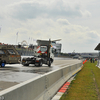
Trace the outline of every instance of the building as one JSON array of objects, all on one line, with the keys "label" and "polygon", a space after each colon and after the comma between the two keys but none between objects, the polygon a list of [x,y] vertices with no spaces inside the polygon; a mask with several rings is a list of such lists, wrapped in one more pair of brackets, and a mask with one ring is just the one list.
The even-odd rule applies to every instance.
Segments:
[{"label": "building", "polygon": [[55,48],[53,49],[56,49],[56,53],[59,53],[57,54],[61,53],[62,44],[54,42],[53,41],[51,45]]}]

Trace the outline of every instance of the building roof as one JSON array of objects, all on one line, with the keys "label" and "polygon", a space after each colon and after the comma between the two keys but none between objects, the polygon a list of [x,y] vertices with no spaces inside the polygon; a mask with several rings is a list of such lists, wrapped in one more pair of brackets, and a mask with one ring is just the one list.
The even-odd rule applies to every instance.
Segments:
[{"label": "building roof", "polygon": [[99,43],[94,50],[100,50],[100,43]]}]

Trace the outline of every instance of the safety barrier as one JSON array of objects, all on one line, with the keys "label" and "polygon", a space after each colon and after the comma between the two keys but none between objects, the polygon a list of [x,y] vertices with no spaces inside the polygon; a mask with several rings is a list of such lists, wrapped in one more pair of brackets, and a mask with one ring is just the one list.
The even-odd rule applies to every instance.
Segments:
[{"label": "safety barrier", "polygon": [[0,97],[3,99],[0,99],[1,100],[51,100],[51,99],[63,84],[73,75],[78,71],[81,70],[82,64],[82,62],[80,63],[68,66],[66,66],[62,68],[52,71],[43,75],[36,77],[38,78],[32,79],[29,80],[14,86],[0,92]]},{"label": "safety barrier", "polygon": [[86,60],[84,60],[83,63],[84,64],[88,61]]}]

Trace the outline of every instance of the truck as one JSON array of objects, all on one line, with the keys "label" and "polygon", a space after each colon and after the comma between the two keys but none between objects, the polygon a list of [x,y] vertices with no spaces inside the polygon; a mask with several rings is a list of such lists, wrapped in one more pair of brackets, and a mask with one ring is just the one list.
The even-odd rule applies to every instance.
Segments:
[{"label": "truck", "polygon": [[36,46],[38,47],[34,48],[34,55],[31,57],[24,57],[22,60],[22,65],[25,66],[29,66],[29,64],[34,64],[36,66],[42,66],[44,64],[48,65],[50,67],[54,60],[54,54],[52,54],[56,51],[55,50],[52,46],[51,44],[52,42],[49,38],[49,41],[45,40],[37,40],[38,45]]},{"label": "truck", "polygon": [[15,48],[15,46],[13,45],[0,45],[0,65],[1,67],[5,67],[5,64],[19,64],[21,61],[21,57]]}]

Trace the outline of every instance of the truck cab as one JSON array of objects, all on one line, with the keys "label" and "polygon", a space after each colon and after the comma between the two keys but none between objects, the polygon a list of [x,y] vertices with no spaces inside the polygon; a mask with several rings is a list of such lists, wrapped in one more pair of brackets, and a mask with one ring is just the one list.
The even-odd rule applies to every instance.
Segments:
[{"label": "truck cab", "polygon": [[[39,48],[40,46],[39,51],[36,52],[41,54],[39,55],[43,55],[41,56],[45,55],[46,59],[48,59],[47,63],[48,63],[48,66],[51,66],[52,61],[53,63],[54,58],[54,54],[53,50],[50,39],[49,41],[45,40],[37,40],[37,41]],[[38,49],[37,48],[37,50],[38,50]],[[49,61],[50,62],[48,62],[48,61]]]},{"label": "truck cab", "polygon": [[38,45],[34,48],[34,56],[30,58],[29,57],[27,58],[23,58],[22,61],[22,65],[25,66],[29,66],[29,64],[34,64],[36,66],[42,66],[42,64],[45,64],[49,66],[50,68],[51,64],[52,62],[53,64],[54,56],[54,55],[52,51],[53,51],[51,45],[51,41],[49,40],[50,41],[44,40],[37,40]]}]

